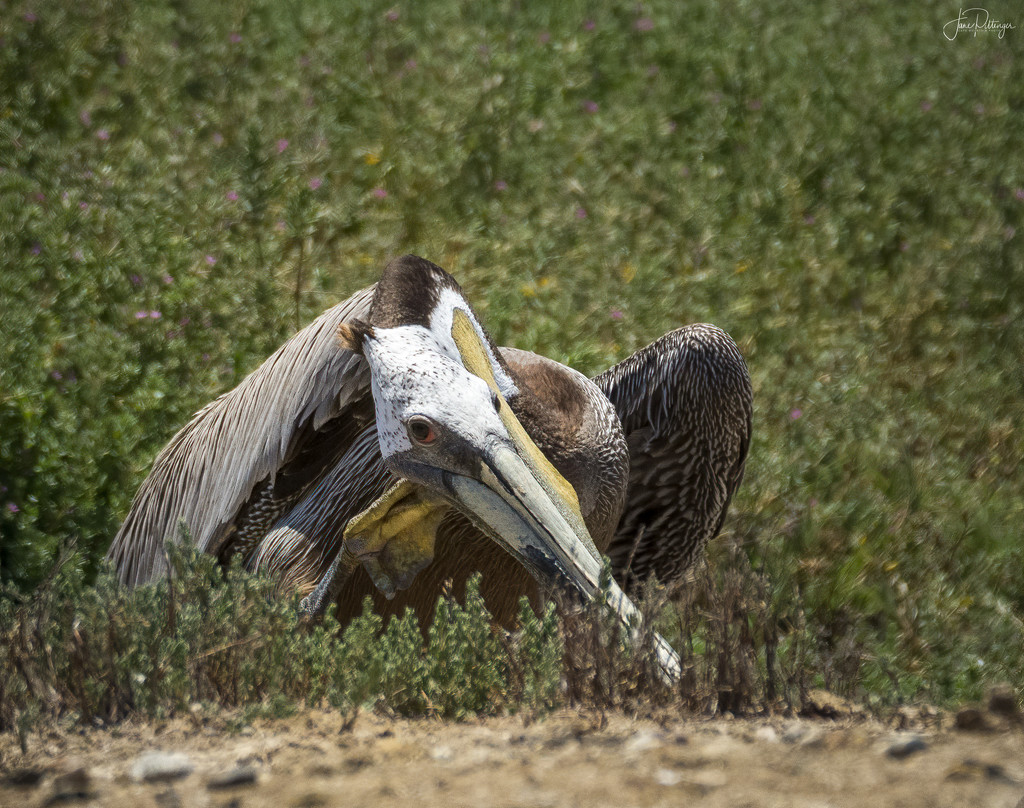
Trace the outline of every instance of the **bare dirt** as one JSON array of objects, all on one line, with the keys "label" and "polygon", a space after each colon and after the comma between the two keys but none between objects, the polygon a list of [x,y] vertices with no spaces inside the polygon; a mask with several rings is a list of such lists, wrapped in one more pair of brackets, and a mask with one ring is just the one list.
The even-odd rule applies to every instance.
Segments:
[{"label": "bare dirt", "polygon": [[[224,718],[182,718],[160,724],[125,724],[109,729],[59,728],[31,736],[27,755],[12,735],[0,736],[0,806],[82,805],[233,808],[406,805],[423,806],[776,806],[788,808],[897,807],[1024,808],[1024,730],[1011,722],[996,723],[982,716],[983,731],[955,729],[953,717],[930,719],[910,732],[848,715],[835,720],[798,718],[633,720],[614,714],[562,712],[533,722],[514,717],[452,723],[435,720],[396,720],[363,712],[347,730],[337,712],[308,711],[289,719],[263,721],[232,733]],[[166,755],[148,760],[148,774],[139,759],[156,751]]]}]

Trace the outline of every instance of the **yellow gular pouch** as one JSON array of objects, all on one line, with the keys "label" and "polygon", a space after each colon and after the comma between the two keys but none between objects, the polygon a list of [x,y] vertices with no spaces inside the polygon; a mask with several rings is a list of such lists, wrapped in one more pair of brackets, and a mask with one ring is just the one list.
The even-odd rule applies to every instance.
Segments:
[{"label": "yellow gular pouch", "polygon": [[437,528],[450,506],[437,496],[407,480],[401,479],[365,510],[350,520],[344,532],[345,553],[347,558],[362,563],[377,589],[389,599],[399,590],[407,588],[417,574],[433,560]]},{"label": "yellow gular pouch", "polygon": [[571,527],[588,535],[580,509],[576,491],[549,461],[525,430],[507,403],[498,386],[486,347],[468,315],[460,308],[453,312],[451,333],[464,365],[469,372],[483,379],[500,400],[499,416],[520,455],[542,487],[548,491]]}]

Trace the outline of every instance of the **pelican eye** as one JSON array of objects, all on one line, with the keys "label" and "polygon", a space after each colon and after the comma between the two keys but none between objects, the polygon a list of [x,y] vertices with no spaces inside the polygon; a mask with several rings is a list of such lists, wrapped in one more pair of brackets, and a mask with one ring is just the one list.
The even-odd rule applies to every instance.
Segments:
[{"label": "pelican eye", "polygon": [[413,442],[422,445],[428,445],[434,442],[437,436],[436,431],[432,423],[426,418],[421,416],[411,418],[407,423],[407,427],[408,433]]}]

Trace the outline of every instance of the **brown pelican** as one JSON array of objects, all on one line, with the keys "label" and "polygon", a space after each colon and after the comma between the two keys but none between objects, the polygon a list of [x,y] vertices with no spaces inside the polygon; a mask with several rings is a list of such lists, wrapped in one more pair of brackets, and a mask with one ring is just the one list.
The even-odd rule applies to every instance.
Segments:
[{"label": "brown pelican", "polygon": [[[449,589],[459,595],[472,572],[482,572],[481,591],[496,620],[511,623],[523,594],[537,603],[542,588],[559,586],[589,599],[598,591],[601,553],[610,556],[613,575],[629,585],[653,575],[668,583],[676,580],[718,531],[742,474],[750,438],[751,388],[744,362],[731,338],[714,326],[695,325],[672,332],[591,381],[568,367],[525,351],[494,346],[452,276],[424,259],[407,255],[389,263],[376,286],[357,293],[299,332],[238,386],[199,411],[157,457],[108,553],[124,582],[133,586],[165,573],[164,542],[177,539],[183,522],[200,548],[225,562],[238,555],[246,566],[275,574],[284,586],[303,589],[311,612],[335,601],[342,623],[357,614],[366,595],[384,616],[412,607],[428,623],[439,594]],[[613,581],[606,595],[623,620],[635,620],[633,605]]]}]

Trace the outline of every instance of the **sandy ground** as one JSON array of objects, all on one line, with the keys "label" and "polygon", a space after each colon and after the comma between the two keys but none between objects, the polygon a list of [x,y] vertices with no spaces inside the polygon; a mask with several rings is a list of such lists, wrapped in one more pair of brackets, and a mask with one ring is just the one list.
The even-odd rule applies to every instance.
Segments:
[{"label": "sandy ground", "polygon": [[956,730],[950,717],[915,731],[898,731],[876,722],[847,717],[836,720],[790,718],[630,720],[622,715],[562,712],[531,723],[512,716],[455,724],[432,720],[395,720],[364,713],[344,732],[339,714],[311,710],[289,719],[259,722],[238,732],[227,731],[224,719],[178,719],[162,724],[124,725],[111,729],[64,728],[32,736],[27,756],[10,735],[0,737],[0,806],[86,805],[231,808],[406,805],[427,806],[783,806],[787,808],[953,806],[960,808],[1024,808],[1024,729],[1007,721],[983,731]]}]

